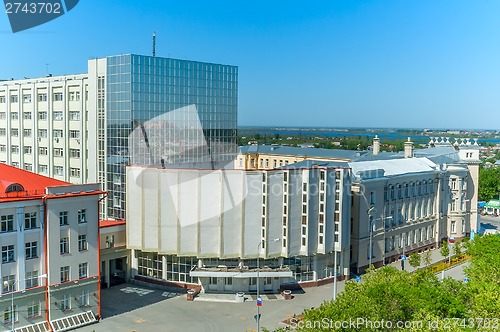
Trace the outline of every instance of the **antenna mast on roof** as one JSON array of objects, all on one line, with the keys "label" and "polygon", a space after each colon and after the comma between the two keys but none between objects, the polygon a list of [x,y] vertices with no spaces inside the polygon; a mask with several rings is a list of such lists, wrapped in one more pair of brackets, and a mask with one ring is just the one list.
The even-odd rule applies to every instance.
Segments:
[{"label": "antenna mast on roof", "polygon": [[153,35],[152,40],[153,44],[152,49],[152,56],[155,57],[156,53],[155,49],[156,47],[156,33],[157,32],[153,31]]}]

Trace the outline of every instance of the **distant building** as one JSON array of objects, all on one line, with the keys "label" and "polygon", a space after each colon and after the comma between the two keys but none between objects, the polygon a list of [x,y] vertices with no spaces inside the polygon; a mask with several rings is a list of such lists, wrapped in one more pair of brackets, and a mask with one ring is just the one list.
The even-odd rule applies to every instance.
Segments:
[{"label": "distant building", "polygon": [[[3,314],[2,326],[6,329],[14,329],[18,331],[61,331],[95,322],[100,310],[99,266],[98,255],[98,202],[104,193],[97,184],[75,185],[38,175],[10,166],[0,164],[0,219],[1,223],[0,238],[2,254],[2,263],[0,267],[0,275],[2,279],[2,290],[0,300],[0,309]],[[14,307],[10,306],[13,299]]]},{"label": "distant building", "polygon": [[101,270],[100,274],[102,287],[106,288],[129,281],[130,263],[130,252],[126,247],[126,224],[124,220],[102,220],[99,222],[100,240],[100,252]]}]

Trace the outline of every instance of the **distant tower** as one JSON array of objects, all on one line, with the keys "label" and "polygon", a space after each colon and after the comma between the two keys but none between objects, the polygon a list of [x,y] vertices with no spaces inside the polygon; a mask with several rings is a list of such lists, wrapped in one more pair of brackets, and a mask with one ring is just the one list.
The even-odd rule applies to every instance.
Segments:
[{"label": "distant tower", "polygon": [[408,141],[404,142],[404,158],[412,158],[413,156],[413,143],[410,138],[411,137],[408,137]]},{"label": "distant tower", "polygon": [[156,49],[155,51],[156,45],[156,33],[157,32],[153,31],[153,35],[152,40],[153,43],[152,48],[152,56],[155,57],[156,53]]},{"label": "distant tower", "polygon": [[372,151],[373,155],[378,155],[380,151],[380,140],[376,134],[373,140],[373,146]]}]

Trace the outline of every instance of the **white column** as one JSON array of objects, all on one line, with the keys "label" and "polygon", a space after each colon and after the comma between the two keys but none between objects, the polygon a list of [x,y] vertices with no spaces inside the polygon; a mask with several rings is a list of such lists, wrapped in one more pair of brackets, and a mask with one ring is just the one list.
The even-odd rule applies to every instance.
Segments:
[{"label": "white column", "polygon": [[44,237],[44,206],[42,203],[39,207],[38,215],[37,217],[37,221],[39,228],[39,242],[38,251],[40,259],[39,262],[40,266],[39,267],[39,275],[46,273],[45,268],[45,258],[46,256],[44,250],[45,252]]},{"label": "white column", "polygon": [[25,290],[25,280],[26,276],[25,265],[25,252],[24,229],[24,207],[17,207],[15,217],[14,224],[16,228],[17,240],[16,250],[17,270],[17,274],[16,278],[18,281],[18,290]]}]

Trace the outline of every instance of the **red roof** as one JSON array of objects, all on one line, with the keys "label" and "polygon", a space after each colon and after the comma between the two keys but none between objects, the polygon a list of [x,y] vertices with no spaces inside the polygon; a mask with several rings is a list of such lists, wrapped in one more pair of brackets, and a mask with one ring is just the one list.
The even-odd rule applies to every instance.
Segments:
[{"label": "red roof", "polygon": [[[11,166],[1,163],[0,164],[0,202],[14,200],[39,198],[44,195],[47,187],[56,186],[62,186],[71,185],[70,183],[54,179],[37,174]],[[15,189],[11,192],[7,192],[7,189]]]},{"label": "red roof", "polygon": [[114,226],[125,225],[126,223],[126,221],[124,220],[100,220],[99,223],[99,227],[102,228],[110,227]]}]

